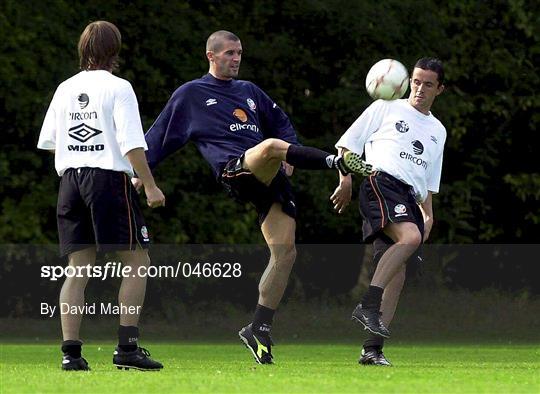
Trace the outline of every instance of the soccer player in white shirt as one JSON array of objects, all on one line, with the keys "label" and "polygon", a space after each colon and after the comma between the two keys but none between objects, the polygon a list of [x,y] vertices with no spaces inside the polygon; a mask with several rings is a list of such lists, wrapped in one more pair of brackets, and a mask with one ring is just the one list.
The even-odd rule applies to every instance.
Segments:
[{"label": "soccer player in white shirt", "polygon": [[[391,365],[382,353],[383,341],[391,335],[387,328],[393,318],[399,297],[405,280],[406,262],[429,236],[433,223],[432,194],[439,191],[444,143],[446,139],[446,130],[430,111],[435,98],[444,91],[444,70],[440,60],[432,58],[421,58],[415,65],[411,78],[411,91],[408,99],[390,101],[378,100],[370,105],[335,144],[340,152],[352,151],[359,155],[365,153],[367,163],[372,165],[374,172],[362,182],[359,195],[361,212],[363,219],[363,237],[365,242],[373,242],[376,267],[369,289],[353,312],[353,318],[372,334],[364,344],[360,364]],[[341,213],[351,200],[351,176],[340,176],[340,182],[331,198],[336,210]]]},{"label": "soccer player in white shirt", "polygon": [[[94,266],[97,251],[116,251],[124,267],[131,266],[131,272],[139,273],[138,268],[150,265],[147,249],[150,240],[138,202],[138,198],[129,178],[134,175],[134,169],[144,185],[147,203],[151,207],[163,206],[166,198],[155,183],[147,163],[144,151],[147,147],[142,129],[136,96],[129,82],[113,75],[121,45],[121,34],[114,24],[105,21],[89,23],[81,35],[78,46],[81,72],[61,83],[55,93],[45,118],[39,138],[38,148],[55,152],[55,167],[61,179],[57,207],[57,216],[61,256],[67,255],[71,267]],[[159,362],[152,360],[145,349],[138,347],[138,321],[146,290],[146,277],[135,274],[123,278],[118,297],[120,314],[119,343],[112,360],[118,368],[148,370],[157,370],[163,367]],[[82,345],[79,334],[84,306],[84,291],[89,278],[85,277],[67,277],[60,292],[61,317],[63,336],[62,350],[64,354],[61,367],[65,370],[89,370],[88,364],[81,355]]]}]

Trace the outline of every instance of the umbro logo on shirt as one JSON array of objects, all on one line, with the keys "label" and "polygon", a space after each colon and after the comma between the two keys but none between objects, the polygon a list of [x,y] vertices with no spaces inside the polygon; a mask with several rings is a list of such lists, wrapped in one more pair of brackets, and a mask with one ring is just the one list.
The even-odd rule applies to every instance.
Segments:
[{"label": "umbro logo on shirt", "polygon": [[209,106],[217,104],[217,99],[213,98],[210,98],[206,100],[206,105]]},{"label": "umbro logo on shirt", "polygon": [[432,140],[436,145],[438,142],[436,137],[432,135],[430,138],[431,138],[431,142]]},{"label": "umbro logo on shirt", "polygon": [[70,128],[68,132],[69,136],[83,143],[96,136],[102,133],[102,131],[91,127],[83,123],[77,126]]}]

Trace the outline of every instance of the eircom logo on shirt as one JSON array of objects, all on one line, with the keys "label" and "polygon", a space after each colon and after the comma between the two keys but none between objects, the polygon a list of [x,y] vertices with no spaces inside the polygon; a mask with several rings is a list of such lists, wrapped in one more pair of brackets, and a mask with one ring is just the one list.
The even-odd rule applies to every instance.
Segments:
[{"label": "eircom logo on shirt", "polygon": [[242,122],[244,122],[242,124],[238,123],[234,123],[229,126],[230,131],[235,132],[239,131],[248,130],[258,133],[259,133],[259,129],[256,124],[246,123],[248,121],[248,117],[245,111],[239,108],[238,108],[233,111],[233,115]]}]

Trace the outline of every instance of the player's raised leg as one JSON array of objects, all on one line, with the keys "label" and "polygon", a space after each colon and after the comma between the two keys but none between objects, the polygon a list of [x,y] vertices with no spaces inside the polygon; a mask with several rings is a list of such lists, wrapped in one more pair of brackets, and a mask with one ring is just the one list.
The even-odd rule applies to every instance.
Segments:
[{"label": "player's raised leg", "polygon": [[[85,289],[88,282],[89,278],[85,270],[81,270],[81,276],[77,275],[71,276],[66,278],[60,292],[59,300],[61,309],[61,321],[63,337],[62,352],[64,353],[62,361],[62,369],[71,371],[76,370],[89,370],[87,361],[81,356],[82,350],[82,343],[79,333],[83,315],[80,311],[83,309],[85,302]],[[89,247],[69,254],[68,261],[69,266],[77,268],[78,267],[92,266],[95,264],[96,252],[96,247]]]},{"label": "player's raised leg", "polygon": [[163,368],[162,364],[150,358],[150,353],[145,349],[138,346],[139,332],[138,326],[140,314],[144,301],[147,281],[146,270],[150,263],[148,252],[144,249],[138,248],[133,251],[120,251],[118,254],[124,266],[130,266],[132,274],[123,278],[118,296],[118,302],[121,307],[120,322],[118,333],[119,342],[113,356],[113,364],[119,368],[130,369],[130,368],[147,371],[158,370]]},{"label": "player's raised leg", "polygon": [[276,203],[272,206],[261,227],[262,232],[269,247],[271,254],[269,263],[261,278],[259,285],[259,299],[252,323],[241,330],[239,334],[246,346],[253,354],[257,362],[263,364],[271,364],[273,357],[271,351],[272,342],[270,335],[274,313],[283,297],[294,262],[296,258],[295,239],[296,223],[294,219],[283,212],[280,204]]},{"label": "player's raised leg", "polygon": [[340,156],[335,155],[313,147],[294,145],[279,139],[271,138],[265,140],[254,147],[247,150],[244,157],[243,167],[249,170],[262,182],[268,185],[275,176],[280,167],[282,161],[300,169],[337,169],[345,175],[349,173],[355,172],[366,176],[371,171],[371,167],[364,162],[360,157],[352,152],[348,152],[348,162],[352,165],[349,169],[344,159]]}]

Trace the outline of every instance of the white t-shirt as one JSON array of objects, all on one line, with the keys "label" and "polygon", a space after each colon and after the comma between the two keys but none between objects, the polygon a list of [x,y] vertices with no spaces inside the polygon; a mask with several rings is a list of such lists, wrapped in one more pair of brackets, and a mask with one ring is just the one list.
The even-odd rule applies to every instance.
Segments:
[{"label": "white t-shirt", "polygon": [[55,93],[44,120],[37,147],[46,150],[55,150],[55,167],[59,177],[69,168],[92,167],[124,172],[133,177],[133,169],[126,157],[126,153],[135,148],[147,149],[138,108],[137,100],[130,83],[104,70],[81,71],[59,85]]},{"label": "white t-shirt", "polygon": [[382,171],[413,187],[418,202],[423,202],[427,198],[428,190],[436,194],[439,190],[443,157],[443,150],[446,138],[446,129],[432,114],[426,115],[417,110],[404,99],[389,101],[377,100],[368,107],[343,135],[336,144],[337,148],[342,147],[361,155],[365,151],[366,161],[372,165],[374,170]]}]

